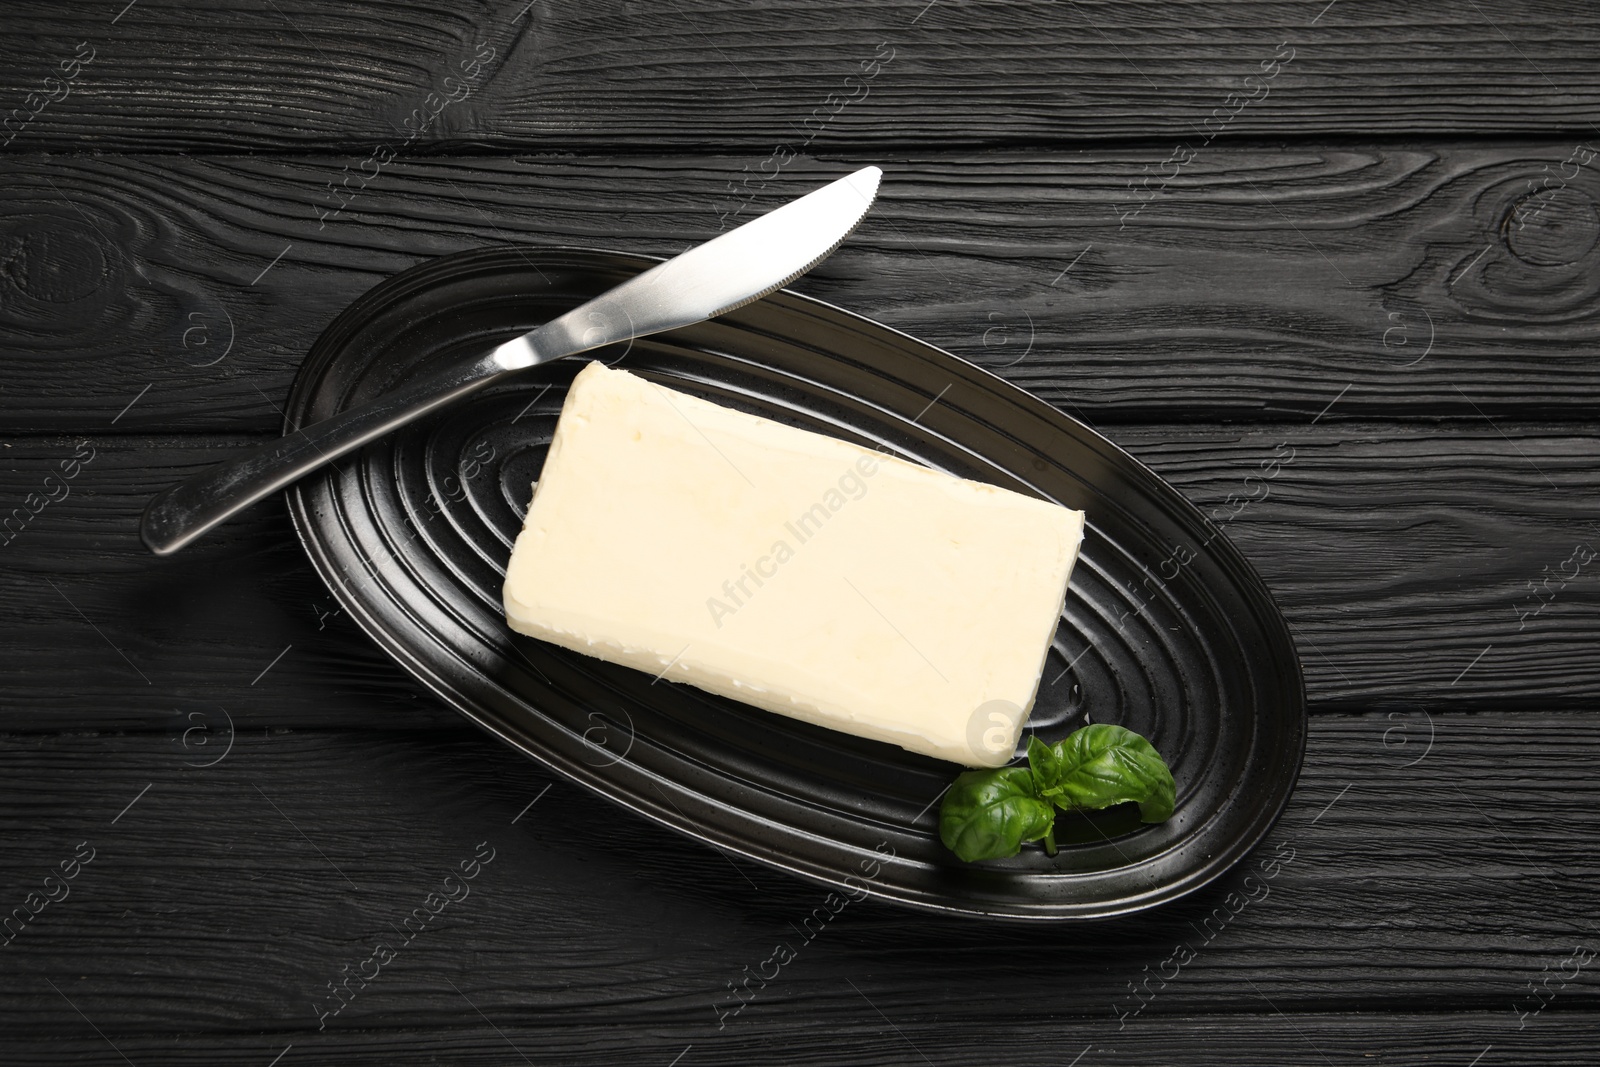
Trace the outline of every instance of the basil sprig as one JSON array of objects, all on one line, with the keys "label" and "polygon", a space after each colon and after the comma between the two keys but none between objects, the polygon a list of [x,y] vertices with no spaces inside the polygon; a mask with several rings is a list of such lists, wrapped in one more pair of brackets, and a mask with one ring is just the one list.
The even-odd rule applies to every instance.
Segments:
[{"label": "basil sprig", "polygon": [[1055,854],[1054,823],[1056,809],[1079,811],[1101,809],[1125,802],[1137,802],[1143,822],[1162,822],[1172,815],[1176,787],[1168,767],[1150,743],[1137,733],[1111,724],[1091,724],[1051,746],[1033,736],[1028,745],[1028,764],[962,772],[947,792],[940,810],[940,836],[945,845],[965,862],[1016,856],[1024,843],[1043,839],[1047,853]]}]

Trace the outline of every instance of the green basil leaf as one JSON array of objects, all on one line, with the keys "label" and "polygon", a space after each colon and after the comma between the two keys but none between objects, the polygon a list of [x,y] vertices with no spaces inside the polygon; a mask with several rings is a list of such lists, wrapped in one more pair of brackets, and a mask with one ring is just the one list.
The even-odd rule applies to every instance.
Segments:
[{"label": "green basil leaf", "polygon": [[1139,803],[1143,822],[1162,822],[1172,814],[1176,786],[1167,765],[1146,738],[1117,725],[1095,724],[1081,728],[1053,747],[1048,776],[1039,775],[1037,793],[1064,809],[1099,809],[1130,801]]},{"label": "green basil leaf", "polygon": [[1061,777],[1061,762],[1055,749],[1036,735],[1031,735],[1027,747],[1027,758],[1033,777],[1036,790],[1055,782]]},{"label": "green basil leaf", "polygon": [[1023,843],[1044,837],[1053,827],[1055,812],[1050,802],[1036,797],[1031,772],[1024,765],[988,770],[967,771],[959,775],[943,799],[940,814],[940,836],[945,845],[962,860],[968,862],[1009,857],[1018,854]]}]

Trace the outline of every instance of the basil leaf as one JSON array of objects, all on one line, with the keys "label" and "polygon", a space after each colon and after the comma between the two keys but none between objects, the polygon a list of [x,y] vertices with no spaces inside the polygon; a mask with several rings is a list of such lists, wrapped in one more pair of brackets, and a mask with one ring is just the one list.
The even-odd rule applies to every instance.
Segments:
[{"label": "basil leaf", "polygon": [[[1083,727],[1053,746],[1050,760],[1038,760],[1029,755],[1037,776],[1037,794],[1064,809],[1098,809],[1129,801],[1139,803],[1143,822],[1161,822],[1172,815],[1176,785],[1164,761],[1145,737],[1121,727],[1104,723]],[[1049,769],[1047,774],[1038,773],[1043,766]]]},{"label": "basil leaf", "polygon": [[1062,774],[1061,761],[1055,749],[1036,735],[1031,735],[1027,747],[1027,757],[1036,788],[1057,781]]},{"label": "basil leaf", "polygon": [[1026,766],[1015,766],[989,770],[967,771],[958,776],[943,800],[940,813],[940,838],[959,859],[968,862],[1009,857],[1018,854],[1023,842],[1041,839],[1053,829],[1055,813],[1051,803],[1036,796],[1032,775]]}]

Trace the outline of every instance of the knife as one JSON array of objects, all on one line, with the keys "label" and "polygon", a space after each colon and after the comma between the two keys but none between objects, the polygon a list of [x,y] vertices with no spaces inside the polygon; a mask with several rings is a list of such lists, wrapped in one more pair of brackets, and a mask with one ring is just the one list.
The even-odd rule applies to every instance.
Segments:
[{"label": "knife", "polygon": [[157,555],[170,555],[248,506],[376,438],[522,370],[610,344],[698,323],[755,301],[790,283],[830,255],[861,221],[875,198],[882,171],[870,165],[660,264],[551,321],[501,345],[467,365],[410,384],[193,476],[155,496],[143,514],[139,532],[146,546]]}]

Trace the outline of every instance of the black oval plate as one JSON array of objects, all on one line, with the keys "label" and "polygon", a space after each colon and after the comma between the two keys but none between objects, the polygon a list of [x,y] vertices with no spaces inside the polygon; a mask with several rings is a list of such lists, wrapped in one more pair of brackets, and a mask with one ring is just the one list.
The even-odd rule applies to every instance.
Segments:
[{"label": "black oval plate", "polygon": [[[617,803],[691,836],[809,878],[918,907],[1010,919],[1095,919],[1151,907],[1197,889],[1238,861],[1272,826],[1296,780],[1307,732],[1302,676],[1287,628],[1258,575],[1202,513],[1137,461],[1083,425],[987,372],[892,329],[806,297],[783,291],[710,322],[532,370],[393,435],[289,491],[293,519],[311,559],[341,603],[382,647],[439,696],[503,740]],[[1053,859],[1034,846],[1010,860],[964,866],[938,842],[936,800],[960,767],[757,710],[513,634],[503,620],[500,590],[505,566],[570,380],[589,357],[602,359],[682,391],[1086,511],[1089,524],[1030,726],[1049,742],[1090,721],[1118,723],[1147,736],[1173,765],[1178,807],[1168,823],[1144,827],[1119,810],[1062,825],[1066,844]],[[286,413],[289,428],[327,417],[420,371],[529,329],[653,265],[649,257],[576,249],[487,249],[446,256],[395,275],[355,302],[321,336],[297,378]]]}]

